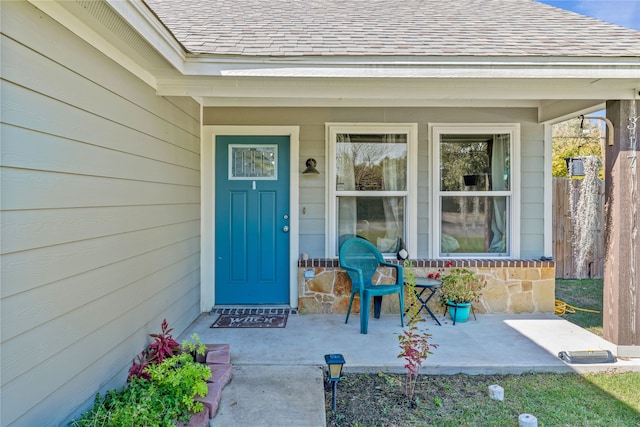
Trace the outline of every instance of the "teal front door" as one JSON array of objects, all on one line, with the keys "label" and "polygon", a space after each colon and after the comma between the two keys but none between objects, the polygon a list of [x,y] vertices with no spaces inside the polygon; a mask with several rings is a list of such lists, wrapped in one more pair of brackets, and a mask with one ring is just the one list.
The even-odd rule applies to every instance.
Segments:
[{"label": "teal front door", "polygon": [[289,164],[289,136],[235,136],[217,136],[215,142],[215,180],[216,184],[215,205],[215,295],[216,305],[289,304],[289,298]]}]

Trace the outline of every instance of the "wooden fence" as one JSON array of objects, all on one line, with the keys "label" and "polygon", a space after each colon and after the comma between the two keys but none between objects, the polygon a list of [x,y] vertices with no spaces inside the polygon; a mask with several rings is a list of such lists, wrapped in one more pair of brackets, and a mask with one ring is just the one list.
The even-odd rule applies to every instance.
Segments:
[{"label": "wooden fence", "polygon": [[[572,246],[573,228],[571,220],[570,209],[571,186],[578,190],[582,181],[568,178],[553,178],[553,245],[554,251],[553,256],[556,263],[556,278],[578,278],[576,260]],[[602,181],[600,189],[600,204],[601,208],[598,213],[598,221],[599,227],[595,239],[596,243],[594,251],[586,261],[585,271],[588,278],[602,278],[604,261],[604,236],[602,227],[604,223],[604,184]],[[573,191],[576,197],[575,204],[577,204],[577,191]]]}]

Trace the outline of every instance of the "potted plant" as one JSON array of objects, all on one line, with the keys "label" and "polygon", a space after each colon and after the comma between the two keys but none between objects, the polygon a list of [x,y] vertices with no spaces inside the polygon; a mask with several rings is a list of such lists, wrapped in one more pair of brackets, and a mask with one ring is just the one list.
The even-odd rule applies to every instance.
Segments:
[{"label": "potted plant", "polygon": [[442,284],[439,292],[438,299],[441,305],[448,307],[450,316],[455,323],[467,321],[473,302],[478,300],[482,294],[482,290],[484,283],[479,280],[474,272],[468,268],[458,267],[454,267],[441,276]]}]

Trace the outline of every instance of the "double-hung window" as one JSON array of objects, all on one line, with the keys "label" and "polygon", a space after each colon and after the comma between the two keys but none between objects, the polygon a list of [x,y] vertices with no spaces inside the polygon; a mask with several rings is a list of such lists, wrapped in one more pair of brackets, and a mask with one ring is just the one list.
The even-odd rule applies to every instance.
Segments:
[{"label": "double-hung window", "polygon": [[384,254],[395,256],[403,242],[410,252],[415,254],[416,194],[417,190],[416,177],[417,162],[415,153],[417,144],[417,126],[413,124],[336,124],[328,123],[326,127],[328,154],[328,227],[327,240],[328,256],[337,256],[340,244],[350,237],[361,237],[373,243]]},{"label": "double-hung window", "polygon": [[432,253],[437,257],[463,257],[467,258],[519,257],[519,172],[517,168],[519,161],[519,126],[495,124],[457,125],[434,125],[431,129],[433,151],[432,176],[434,198],[433,202]]}]

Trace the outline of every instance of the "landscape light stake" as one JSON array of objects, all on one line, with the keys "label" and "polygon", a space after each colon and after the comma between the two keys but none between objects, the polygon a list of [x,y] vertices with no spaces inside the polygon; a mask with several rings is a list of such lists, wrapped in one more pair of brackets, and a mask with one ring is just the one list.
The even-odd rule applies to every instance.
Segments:
[{"label": "landscape light stake", "polygon": [[336,398],[337,384],[340,380],[341,375],[343,366],[345,362],[344,357],[340,354],[328,354],[324,356],[326,362],[328,366],[328,380],[332,385],[332,411],[335,412],[336,410]]}]

